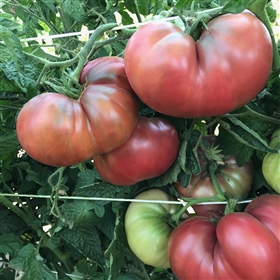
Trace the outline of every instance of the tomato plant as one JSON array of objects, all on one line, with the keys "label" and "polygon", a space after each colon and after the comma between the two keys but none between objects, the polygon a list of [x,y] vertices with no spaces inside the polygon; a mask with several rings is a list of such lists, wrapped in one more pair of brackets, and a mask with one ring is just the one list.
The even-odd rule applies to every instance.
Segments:
[{"label": "tomato plant", "polygon": [[168,246],[170,266],[179,280],[196,279],[269,279],[274,280],[279,279],[280,275],[279,259],[280,245],[280,195],[268,194],[256,198],[245,208],[244,212],[236,212],[225,215],[217,224],[203,217],[195,217],[184,221],[173,231],[170,237]]},{"label": "tomato plant", "polygon": [[[131,249],[138,258],[146,264],[160,268],[169,268],[169,263],[167,250],[168,240],[173,228],[168,223],[168,218],[179,210],[180,205],[174,204],[170,204],[142,202],[131,202],[125,215],[125,229],[128,243]],[[166,202],[175,200],[172,197],[161,190],[157,189],[150,189],[150,190],[143,192],[135,197],[135,199],[148,200],[158,200]]]},{"label": "tomato plant", "polygon": [[[249,11],[238,14],[227,14],[217,17],[208,23],[207,29],[203,30],[197,43],[189,34],[184,34],[178,26],[167,22],[151,22],[140,28],[130,39],[126,47],[124,57],[125,67],[128,79],[134,90],[141,100],[156,111],[171,116],[188,118],[212,116],[217,116],[229,112],[246,104],[256,97],[264,87],[271,71],[273,55],[272,44],[269,33],[263,23]],[[252,80],[257,81],[252,84]]]},{"label": "tomato plant", "polygon": [[263,160],[262,167],[262,171],[264,176],[266,180],[273,189],[278,193],[280,193],[280,129],[278,129],[272,134],[271,138],[270,147],[278,150],[278,152],[274,153],[267,153],[264,158]]},{"label": "tomato plant", "polygon": [[130,137],[123,145],[108,153],[100,155],[94,157],[94,164],[99,174],[108,182],[118,185],[131,185],[144,180],[156,177],[164,173],[170,167],[177,157],[180,145],[179,135],[174,126],[167,120],[160,118],[148,118],[140,116],[137,124]]},{"label": "tomato plant", "polygon": [[[171,1],[117,1],[77,0],[19,1],[2,0],[0,15],[0,196],[0,279],[34,279],[49,280],[78,278],[92,280],[129,280],[177,280],[172,270],[158,267],[168,265],[166,246],[167,237],[177,223],[188,205],[200,201],[226,201],[228,196],[216,190],[219,196],[202,198],[183,198],[188,203],[178,211],[170,205],[156,199],[175,197],[175,190],[169,186],[180,177],[185,186],[190,177],[181,174],[198,174],[200,170],[195,147],[202,147],[201,136],[219,130],[219,144],[225,155],[235,154],[240,166],[251,157],[254,165],[254,181],[247,199],[252,199],[261,193],[275,193],[262,176],[261,164],[265,153],[276,152],[267,142],[267,137],[280,125],[280,61],[276,42],[280,37],[271,30],[277,19],[276,1],[243,0]],[[136,127],[139,116],[158,117],[169,121],[180,135],[180,149],[170,167],[162,175],[139,182],[130,181],[127,187],[114,185],[103,180],[94,167],[92,150],[95,143],[107,156],[110,145],[125,145]],[[123,167],[124,179],[135,177],[137,181],[152,175],[151,170],[164,165],[171,158],[178,141],[173,139],[173,148],[164,145],[170,137],[165,136],[145,152],[125,153],[116,169]],[[206,118],[179,118],[159,113],[140,100],[129,83],[123,59],[124,54],[126,62],[139,59],[133,70],[132,81],[137,79],[137,87],[143,87],[147,94],[157,92],[156,102],[171,110],[176,101],[176,112],[181,114],[183,106],[191,114],[208,105],[213,111],[205,110]],[[227,107],[252,96],[251,90],[262,83],[257,67],[264,63],[270,64],[268,57],[270,46],[268,38],[262,38],[255,29],[261,26],[255,17],[237,14],[246,9],[251,11],[266,25],[273,43],[273,66],[267,83],[257,97],[243,107],[223,115],[214,116],[221,104]],[[152,38],[144,35],[133,50],[125,51],[127,42],[152,26],[171,26],[163,21],[173,22],[183,30],[173,27],[176,32],[164,37],[165,41],[174,36],[166,45],[170,49],[162,51],[158,39],[162,30],[158,28]],[[165,191],[166,195],[155,193],[156,203],[140,203],[132,207],[134,216],[141,217],[135,233],[133,224],[125,230],[125,219],[128,203],[140,193],[155,188]],[[220,38],[214,28],[208,32],[206,25],[215,26],[226,18],[239,18],[233,24],[243,28],[242,36],[236,39],[235,27],[231,29]],[[127,237],[136,245],[142,241],[141,232],[145,238],[142,251],[150,252],[151,266],[140,260],[129,248]],[[221,167],[216,159],[204,173],[218,174]],[[235,91],[231,101],[226,97],[233,85],[244,89],[243,93]],[[194,60],[200,68],[199,74],[188,68]],[[24,132],[16,133],[16,122],[18,115]],[[154,244],[149,243],[150,232],[156,232],[161,239],[153,238]],[[257,25],[249,27],[240,18],[253,20]],[[186,37],[192,48],[183,49],[181,43]],[[146,57],[138,52],[150,42]],[[142,66],[148,65],[153,71],[141,72]],[[253,58],[257,48],[261,53],[255,63]],[[191,82],[192,78],[204,83],[199,87]],[[190,61],[180,58],[180,50],[183,56],[189,53]],[[237,201],[230,198],[228,210]],[[230,55],[216,58],[219,53],[226,54],[227,49]],[[134,209],[138,208],[146,214],[146,218]],[[148,143],[143,130],[143,143]],[[262,217],[262,224],[268,219],[267,215]],[[191,85],[191,93],[184,90]],[[170,101],[164,98],[170,92]],[[268,52],[262,51],[266,43]],[[182,86],[185,95],[179,94]],[[174,76],[174,67],[179,74]],[[124,132],[123,143],[119,142]],[[222,30],[229,26],[222,24]],[[206,89],[209,94],[202,96]],[[147,172],[141,177],[140,171]],[[162,69],[154,71],[158,65]],[[70,165],[58,167],[50,165]],[[140,220],[145,222],[141,227]]]},{"label": "tomato plant", "polygon": [[[222,192],[226,193],[232,197],[236,197],[239,196],[244,199],[250,191],[253,181],[253,172],[254,170],[252,161],[248,160],[243,166],[238,166],[236,155],[223,155],[221,151],[219,155],[223,161],[217,164],[217,168],[215,174],[217,181]],[[209,166],[211,163],[211,158],[210,161],[205,157],[205,153],[200,149],[198,152],[199,161],[201,166],[201,173],[192,175],[190,182],[187,186],[183,186],[181,181],[177,182],[173,184],[180,195],[184,197],[193,198],[209,197],[217,195],[209,170]],[[194,205],[192,206],[197,215],[210,216],[211,214],[220,215],[226,206],[219,204],[210,204],[208,205]],[[216,143],[217,137],[208,134],[205,138],[206,138],[210,144]]]},{"label": "tomato plant", "polygon": [[[90,75],[89,80],[94,78],[91,73],[96,71],[97,75],[96,80],[88,84],[78,100],[73,99],[61,94],[55,93],[46,93],[35,96],[24,105],[19,114],[17,120],[17,137],[23,149],[34,159],[48,165],[55,166],[67,166],[79,163],[89,159],[95,155],[106,153],[123,144],[129,137],[137,123],[139,103],[133,92],[129,91],[125,76],[123,76],[123,63],[121,58],[107,57],[97,63],[91,66],[90,71],[86,74],[87,66],[81,78],[82,82],[87,79],[87,74]],[[120,87],[124,84],[124,88]]]}]

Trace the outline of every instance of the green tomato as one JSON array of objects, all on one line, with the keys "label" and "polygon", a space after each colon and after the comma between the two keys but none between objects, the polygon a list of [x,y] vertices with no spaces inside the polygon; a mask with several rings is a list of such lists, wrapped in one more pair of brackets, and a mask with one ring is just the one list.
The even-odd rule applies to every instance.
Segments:
[{"label": "green tomato", "polygon": [[[167,204],[143,202],[131,202],[128,208],[125,217],[125,229],[129,246],[133,252],[143,263],[160,268],[170,268],[168,257],[168,240],[173,228],[167,223],[168,217],[175,213],[180,209],[181,205],[175,204]],[[138,195],[135,199],[152,200],[173,201],[174,199],[164,192],[158,189],[151,189]]]},{"label": "green tomato", "polygon": [[280,194],[280,129],[278,129],[272,134],[271,141],[269,145],[272,148],[278,149],[278,153],[267,153],[263,160],[262,166],[262,170],[264,177],[268,183],[276,192]]}]

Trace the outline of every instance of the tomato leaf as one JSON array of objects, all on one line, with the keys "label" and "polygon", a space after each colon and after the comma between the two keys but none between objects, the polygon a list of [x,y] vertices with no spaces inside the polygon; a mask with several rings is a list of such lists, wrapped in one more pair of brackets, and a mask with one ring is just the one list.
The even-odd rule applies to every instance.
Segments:
[{"label": "tomato leaf", "polygon": [[23,243],[20,238],[16,235],[12,233],[8,233],[0,235],[0,253],[7,254],[8,254],[13,257],[17,255],[18,251],[19,252],[23,245]]},{"label": "tomato leaf", "polygon": [[259,0],[235,0],[233,1],[228,1],[225,5],[222,10],[222,12],[227,13],[239,13],[246,9],[255,2]]},{"label": "tomato leaf", "polygon": [[19,143],[15,131],[6,131],[5,133],[1,134],[0,135],[0,148],[1,146],[0,158],[1,158],[5,155],[9,154],[9,153],[17,151],[19,148]]},{"label": "tomato leaf", "polygon": [[226,155],[235,154],[236,154],[237,158],[237,162],[239,166],[243,166],[245,162],[247,162],[251,157],[253,155],[254,149],[236,140],[236,138],[226,130],[222,128],[221,127],[219,133],[218,138],[218,142],[219,146],[222,150],[222,153]]},{"label": "tomato leaf", "polygon": [[83,255],[89,258],[97,263],[101,265],[105,262],[102,256],[101,243],[100,238],[95,227],[91,224],[80,224],[76,227],[71,228],[64,228],[60,231],[60,235],[65,242],[72,246],[77,250]]},{"label": "tomato leaf", "polygon": [[231,124],[227,122],[223,121],[220,120],[220,123],[221,127],[228,131],[231,135],[235,137],[235,139],[251,148],[256,149],[267,152],[276,152],[275,150],[270,148],[266,142],[254,131],[247,126],[237,118],[230,118]]},{"label": "tomato leaf", "polygon": [[178,175],[180,174],[181,170],[181,168],[179,162],[176,160],[172,166],[162,175],[152,180],[150,187],[160,187],[165,186],[172,183],[177,181],[178,179]]},{"label": "tomato leaf", "polygon": [[20,279],[25,280],[33,279],[44,280],[55,280],[56,278],[54,273],[48,268],[44,262],[43,258],[39,255],[36,249],[32,244],[29,244],[25,246],[20,250],[18,255],[10,261],[10,263],[13,267],[24,271],[24,276]]}]

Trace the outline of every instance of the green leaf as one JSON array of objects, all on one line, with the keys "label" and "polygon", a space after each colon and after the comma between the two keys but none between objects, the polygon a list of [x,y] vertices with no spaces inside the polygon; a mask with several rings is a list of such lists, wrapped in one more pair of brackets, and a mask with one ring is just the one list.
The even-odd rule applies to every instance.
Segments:
[{"label": "green leaf", "polygon": [[233,1],[228,1],[224,7],[223,6],[222,12],[227,13],[239,13],[246,9],[255,2],[259,0],[231,0]]},{"label": "green leaf", "polygon": [[[37,85],[35,80],[30,78],[25,74],[25,75],[20,72],[17,68],[16,66],[16,62],[12,60],[7,63],[2,63],[0,64],[0,68],[2,69],[6,76],[10,81],[14,81],[16,86],[18,86],[25,94],[26,92],[27,99],[30,99],[37,94]],[[25,69],[27,70],[28,65],[29,64],[25,65]],[[31,65],[29,70],[33,71],[32,70],[32,66]],[[33,69],[34,71],[34,66]]]},{"label": "green leaf", "polygon": [[6,131],[5,133],[1,134],[0,135],[0,145],[1,149],[0,156],[0,160],[4,156],[12,152],[14,152],[18,150],[20,148],[18,140],[15,131]]},{"label": "green leaf", "polygon": [[152,187],[160,187],[165,186],[172,183],[177,181],[178,179],[178,175],[180,174],[181,170],[180,164],[179,163],[177,159],[172,166],[162,175],[154,179],[152,179],[151,186]]},{"label": "green leaf", "polygon": [[32,244],[28,244],[21,249],[17,256],[10,261],[10,265],[15,268],[24,271],[24,276],[20,279],[23,280],[28,280],[32,279],[41,280],[54,280],[56,279],[55,275],[45,264],[43,258],[39,255],[38,254],[36,249]]},{"label": "green leaf", "polygon": [[61,238],[75,248],[82,254],[86,257],[92,260],[101,265],[104,263],[103,258],[101,247],[101,243],[100,238],[96,229],[93,225],[89,224],[76,226],[71,229],[69,228],[65,228],[60,231]]},{"label": "green leaf", "polygon": [[177,9],[183,9],[181,8],[188,9],[191,7],[193,0],[181,0],[177,1],[177,2],[175,6]]},{"label": "green leaf", "polygon": [[229,155],[234,153],[237,157],[237,162],[239,166],[243,166],[245,162],[246,162],[252,157],[254,150],[253,148],[246,145],[241,142],[237,141],[232,134],[222,128],[220,128],[218,139],[219,146],[222,150],[222,154]]},{"label": "green leaf", "polygon": [[275,152],[275,150],[270,148],[268,145],[268,143],[263,140],[258,134],[243,123],[243,122],[236,118],[230,118],[231,124],[224,121],[219,121],[222,128],[224,129],[233,136],[236,140],[245,145],[253,149],[256,149],[267,152]]},{"label": "green leaf", "polygon": [[61,5],[61,9],[67,14],[74,19],[79,22],[83,22],[85,20],[86,16],[86,15],[81,5],[81,2],[78,0],[64,0]]},{"label": "green leaf", "polygon": [[5,210],[0,210],[0,234],[11,233],[16,233],[14,234],[21,232],[25,229],[26,229],[26,223],[20,218],[16,215],[12,213],[9,209],[3,209]]},{"label": "green leaf", "polygon": [[91,186],[93,185],[95,180],[101,179],[100,175],[97,173],[96,169],[90,170],[88,169],[83,171],[78,174],[78,180],[77,178],[76,188],[82,188],[86,187]]},{"label": "green leaf", "polygon": [[14,60],[15,64],[17,70],[24,69],[25,60],[24,59],[22,47],[20,41],[18,37],[6,27],[0,25],[0,30],[1,38],[4,42],[12,56]]},{"label": "green leaf", "polygon": [[8,233],[0,235],[0,253],[8,254],[12,257],[16,256],[20,250],[22,248],[23,244],[20,238],[16,235],[12,233]]}]

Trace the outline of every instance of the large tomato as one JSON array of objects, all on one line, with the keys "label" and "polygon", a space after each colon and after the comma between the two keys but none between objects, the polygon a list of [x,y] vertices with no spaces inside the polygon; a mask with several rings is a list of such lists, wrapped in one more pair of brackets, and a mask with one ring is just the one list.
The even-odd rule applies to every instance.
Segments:
[{"label": "large tomato", "polygon": [[[19,142],[24,150],[34,159],[45,164],[53,166],[69,166],[90,159],[95,155],[108,152],[123,144],[129,137],[136,125],[138,118],[139,101],[136,97],[132,90],[128,90],[127,84],[124,81],[124,67],[122,58],[106,57],[102,61],[107,67],[102,68],[99,63],[96,71],[97,79],[88,84],[78,100],[72,99],[62,94],[56,93],[47,93],[41,94],[33,98],[26,103],[21,110],[18,116],[16,127]],[[91,78],[96,65],[93,65],[89,71]],[[84,73],[82,79],[86,79]],[[114,67],[117,62],[118,67]],[[122,67],[118,66],[122,63]],[[120,86],[124,84],[123,88]]]},{"label": "large tomato", "polygon": [[206,280],[226,280],[239,279],[280,280],[280,267],[279,263],[280,255],[280,195],[269,194],[260,196],[252,201],[243,212],[236,212],[225,215],[217,224],[201,216],[188,219],[181,223],[171,234],[168,245],[170,266],[179,280]]},{"label": "large tomato", "polygon": [[238,14],[225,14],[214,19],[208,23],[208,30],[204,29],[198,41],[194,41],[192,37],[185,33],[176,25],[166,22],[151,22],[141,27],[132,35],[126,47],[124,57],[125,67],[128,79],[132,87],[141,100],[156,111],[170,116],[188,118],[211,116],[217,116],[231,111],[244,105],[256,97],[266,84],[272,65],[273,52],[271,39],[269,33],[263,23],[254,15],[248,11]]},{"label": "large tomato", "polygon": [[280,193],[280,129],[277,129],[272,135],[270,144],[268,145],[272,148],[274,148],[278,150],[278,152],[276,153],[267,153],[264,158],[263,160],[262,167],[262,171],[264,176],[266,180],[273,189],[278,193]]},{"label": "large tomato", "polygon": [[[236,155],[228,155],[218,154],[223,159],[223,163],[217,169],[216,178],[221,189],[224,193],[228,193],[231,197],[235,197],[239,196],[245,198],[251,188],[253,181],[253,164],[251,160],[248,160],[242,167],[238,166]],[[201,168],[201,172],[197,175],[193,175],[188,186],[183,187],[180,180],[173,184],[181,196],[195,198],[216,196],[216,192],[208,170],[208,163],[201,150],[198,153]],[[194,205],[192,206],[197,215],[210,216],[211,214],[220,215],[225,208],[225,205],[219,204],[208,204],[204,205]],[[214,144],[217,138],[212,135],[208,135],[206,138],[210,144]]]},{"label": "large tomato", "polygon": [[[155,267],[164,268],[169,268],[169,264],[167,248],[168,244],[168,239],[173,229],[167,222],[168,217],[177,212],[181,206],[177,204],[150,203],[148,202],[131,202],[128,208],[125,217],[125,229],[129,246],[136,256],[144,263]],[[174,199],[161,190],[157,189],[152,189],[141,193],[134,199],[145,200],[158,200],[166,202],[171,201],[171,203]]]},{"label": "large tomato", "polygon": [[143,180],[153,178],[162,174],[172,165],[176,158],[180,147],[179,135],[174,126],[166,120],[161,118],[148,118],[140,116],[137,124],[129,139],[121,146],[108,153],[94,157],[94,163],[98,172],[102,178],[111,183],[117,185],[131,185]]}]

